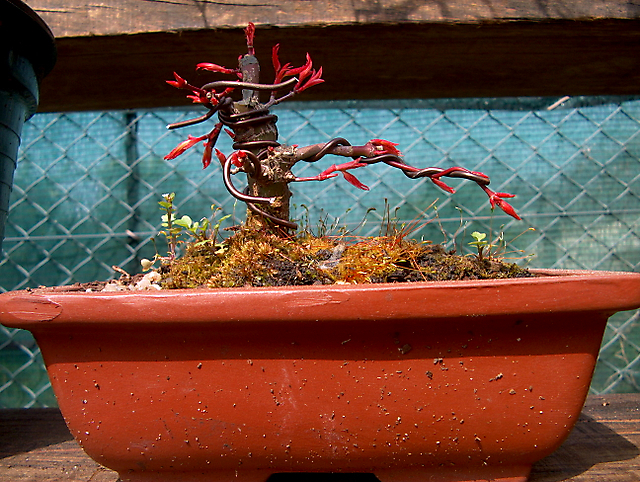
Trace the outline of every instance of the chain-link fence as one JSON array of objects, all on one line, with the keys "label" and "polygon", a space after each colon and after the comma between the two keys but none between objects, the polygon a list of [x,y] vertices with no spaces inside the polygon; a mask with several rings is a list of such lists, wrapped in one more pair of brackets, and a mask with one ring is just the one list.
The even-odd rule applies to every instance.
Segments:
[{"label": "chain-link fence", "polygon": [[[387,209],[400,223],[419,218],[428,222],[412,235],[467,251],[471,231],[503,234],[507,242],[504,256],[537,267],[639,271],[640,263],[640,101],[634,99],[574,98],[554,107],[555,100],[530,98],[352,103],[292,104],[276,111],[282,143],[308,145],[343,136],[353,144],[362,144],[375,137],[398,142],[407,162],[418,167],[459,165],[491,175],[493,189],[517,194],[513,204],[524,219],[521,223],[490,209],[486,196],[472,183],[451,181],[458,191],[453,195],[441,192],[428,180],[411,181],[395,168],[380,164],[357,171],[358,178],[372,189],[366,193],[339,179],[293,185],[297,219],[314,230],[344,227],[362,235],[376,234]],[[35,115],[25,126],[0,268],[0,291],[112,278],[114,264],[131,273],[139,271],[139,260],[167,250],[162,237],[158,237],[161,214],[157,205],[162,193],[175,192],[179,212],[196,219],[211,215],[211,205],[221,208],[220,216],[231,214],[230,224],[242,221],[245,205],[237,205],[224,188],[219,165],[202,170],[197,149],[169,162],[162,158],[189,134],[201,135],[211,127],[196,126],[176,132],[166,130],[166,124],[201,114],[182,110]],[[0,407],[44,406],[56,404],[36,344],[27,332],[0,327]],[[593,393],[640,391],[640,333],[638,313],[628,312],[613,316],[608,326],[592,388]],[[334,160],[298,166],[297,175],[314,177]],[[231,153],[230,140],[221,140],[219,149]]]}]

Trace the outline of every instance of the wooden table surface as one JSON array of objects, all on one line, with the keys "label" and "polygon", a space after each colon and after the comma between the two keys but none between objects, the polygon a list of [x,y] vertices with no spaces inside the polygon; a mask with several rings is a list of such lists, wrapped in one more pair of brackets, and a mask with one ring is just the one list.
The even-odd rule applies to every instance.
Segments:
[{"label": "wooden table surface", "polygon": [[[616,482],[640,482],[640,394],[626,394],[589,397],[575,428],[567,440],[555,453],[535,464],[529,482],[552,482],[568,480],[575,482],[597,481]],[[0,411],[0,482],[72,481],[77,482],[116,482],[118,478],[116,473],[99,465],[91,460],[71,437],[57,409],[9,409]],[[356,479],[361,482],[378,480],[369,474],[358,476],[348,474],[338,475],[318,474],[312,477],[305,474],[304,480],[335,482]],[[296,475],[272,477],[269,482],[291,482]]]}]

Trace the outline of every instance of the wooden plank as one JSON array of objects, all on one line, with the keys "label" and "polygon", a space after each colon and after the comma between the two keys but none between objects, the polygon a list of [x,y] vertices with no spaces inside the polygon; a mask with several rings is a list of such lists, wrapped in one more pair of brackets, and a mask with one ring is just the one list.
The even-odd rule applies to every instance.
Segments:
[{"label": "wooden plank", "polygon": [[358,23],[396,23],[419,22],[438,23],[499,21],[516,19],[520,20],[543,21],[549,20],[622,19],[637,18],[640,14],[640,7],[625,0],[532,2],[528,0],[500,0],[489,2],[477,2],[473,0],[449,0],[442,2],[423,0],[317,0],[310,1],[290,0],[171,0],[112,0],[108,2],[89,2],[85,0],[26,0],[28,4],[47,22],[57,37],[72,37],[92,35],[114,35],[210,28],[244,27],[249,21],[265,26],[323,26]]},{"label": "wooden plank", "polygon": [[[640,478],[640,394],[627,394],[602,397],[589,397],[581,416],[570,436],[556,452],[536,464],[531,475],[530,482],[547,482],[569,480],[573,482],[637,482]],[[54,409],[32,409],[28,410],[0,410],[0,481],[23,482],[54,481],[117,482],[117,474],[100,466],[91,460],[71,438],[58,411]],[[314,482],[338,482],[335,476],[313,477]],[[350,476],[350,482],[370,482],[372,478],[364,476]],[[293,482],[289,477],[273,477],[269,482]],[[347,477],[341,476],[339,481],[344,481]]]},{"label": "wooden plank", "polygon": [[58,409],[37,409],[13,410],[0,410],[0,482],[70,481],[85,482],[116,482],[118,478],[116,473],[101,466],[89,458],[71,436]]},{"label": "wooden plank", "polygon": [[[325,83],[305,91],[300,100],[391,99],[462,97],[556,96],[573,95],[640,95],[640,19],[607,20],[569,20],[474,23],[444,23],[362,24],[258,29],[256,40],[257,52],[263,67],[263,82],[273,79],[269,52],[275,43],[281,43],[281,60],[303,64],[305,52],[310,52],[316,66],[323,66]],[[244,39],[241,29],[205,29],[182,31],[109,36],[65,37],[58,40],[58,63],[41,88],[41,111],[132,109],[189,105],[182,94],[163,83],[176,71],[200,86],[213,78],[193,73],[197,62],[213,62],[234,67],[239,54],[244,53]]]},{"label": "wooden plank", "polygon": [[602,397],[589,397],[578,422],[569,437],[556,452],[534,465],[531,476],[531,482],[546,482],[568,480],[572,482],[593,482],[597,481],[618,482],[637,482],[640,478],[640,394],[631,395],[613,395]]}]

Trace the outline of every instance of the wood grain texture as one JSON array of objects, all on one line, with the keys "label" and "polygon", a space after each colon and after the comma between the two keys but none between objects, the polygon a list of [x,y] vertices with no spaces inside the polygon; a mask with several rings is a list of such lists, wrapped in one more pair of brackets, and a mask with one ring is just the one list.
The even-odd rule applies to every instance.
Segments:
[{"label": "wood grain texture", "polygon": [[569,437],[555,453],[535,464],[530,478],[530,482],[558,482],[566,480],[573,482],[593,482],[597,481],[616,482],[634,482],[640,480],[640,394],[631,395],[613,395],[602,397],[589,397],[578,422]]},{"label": "wood grain texture", "polygon": [[[568,480],[572,482],[637,482],[640,478],[640,394],[589,397],[581,416],[570,436],[556,452],[534,465],[530,482],[558,482]],[[81,482],[116,482],[118,478],[116,473],[100,466],[91,460],[72,439],[59,412],[54,409],[31,409],[27,410],[0,410],[0,482],[72,481]],[[344,482],[370,482],[374,479],[369,475],[317,475],[312,478],[314,482]],[[270,482],[292,482],[296,480],[309,480],[309,475],[303,477],[281,476],[271,478]]]},{"label": "wood grain texture", "polygon": [[[464,97],[554,96],[577,95],[640,95],[640,20],[558,20],[547,22],[524,21],[474,24],[371,24],[294,27],[257,29],[256,47],[263,69],[262,81],[271,81],[273,77],[270,58],[271,47],[279,42],[281,59],[297,65],[304,63],[305,53],[310,52],[316,66],[322,66],[326,82],[303,93],[298,100],[393,99]],[[245,49],[243,31],[239,29],[212,29],[127,35],[61,38],[58,42],[58,64],[42,84],[40,111],[135,109],[184,105],[190,105],[184,94],[164,83],[176,71],[196,85],[202,85],[216,76],[195,74],[195,65],[200,62],[213,62],[234,68]]]},{"label": "wood grain texture", "polygon": [[640,95],[640,3],[624,0],[536,2],[528,0],[296,0],[116,0],[89,3],[85,0],[26,0],[29,5],[47,22],[58,39],[58,64],[42,86],[40,112],[91,110],[133,109],[187,105],[183,97],[167,89],[163,81],[175,70],[187,76],[198,62],[213,62],[233,66],[244,48],[241,28],[251,21],[259,27],[257,40],[264,67],[269,63],[270,46],[281,42],[283,55],[295,63],[301,63],[307,50],[324,70],[327,83],[307,92],[300,100],[318,100],[589,95]]},{"label": "wood grain texture", "polygon": [[225,0],[113,0],[107,2],[89,2],[85,0],[29,0],[25,2],[46,21],[57,37],[72,37],[92,35],[112,35],[197,29],[243,27],[250,21],[263,26],[308,26],[349,24],[425,22],[434,23],[500,21],[517,19],[534,21],[604,19],[631,19],[640,17],[640,3],[623,0],[583,1],[567,0],[549,2],[522,0],[499,0],[478,2],[471,0]]}]

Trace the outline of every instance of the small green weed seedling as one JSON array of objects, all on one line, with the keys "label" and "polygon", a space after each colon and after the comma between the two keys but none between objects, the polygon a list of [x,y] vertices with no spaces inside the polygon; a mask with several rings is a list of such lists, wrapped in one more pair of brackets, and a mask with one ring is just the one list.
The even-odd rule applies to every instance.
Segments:
[{"label": "small green weed seedling", "polygon": [[[487,235],[482,232],[474,231],[471,235],[474,241],[468,243],[468,244],[477,248],[477,254],[476,256],[479,262],[483,262],[485,259],[490,258],[490,249],[492,245],[485,239]],[[486,256],[484,255],[486,251]]]},{"label": "small green weed seedling", "polygon": [[142,259],[141,264],[144,271],[151,269],[158,260],[171,262],[176,259],[177,244],[187,242],[181,238],[186,234],[194,248],[207,246],[216,248],[221,253],[224,249],[224,245],[216,241],[219,233],[221,224],[231,216],[227,215],[220,218],[214,225],[213,220],[221,209],[212,205],[211,209],[213,213],[211,219],[204,217],[199,221],[194,221],[189,215],[184,215],[179,218],[176,217],[176,209],[174,204],[175,193],[162,194],[163,201],[159,201],[160,210],[164,212],[161,217],[162,225],[165,230],[160,231],[166,238],[169,252],[165,258],[156,253],[153,260]]}]

